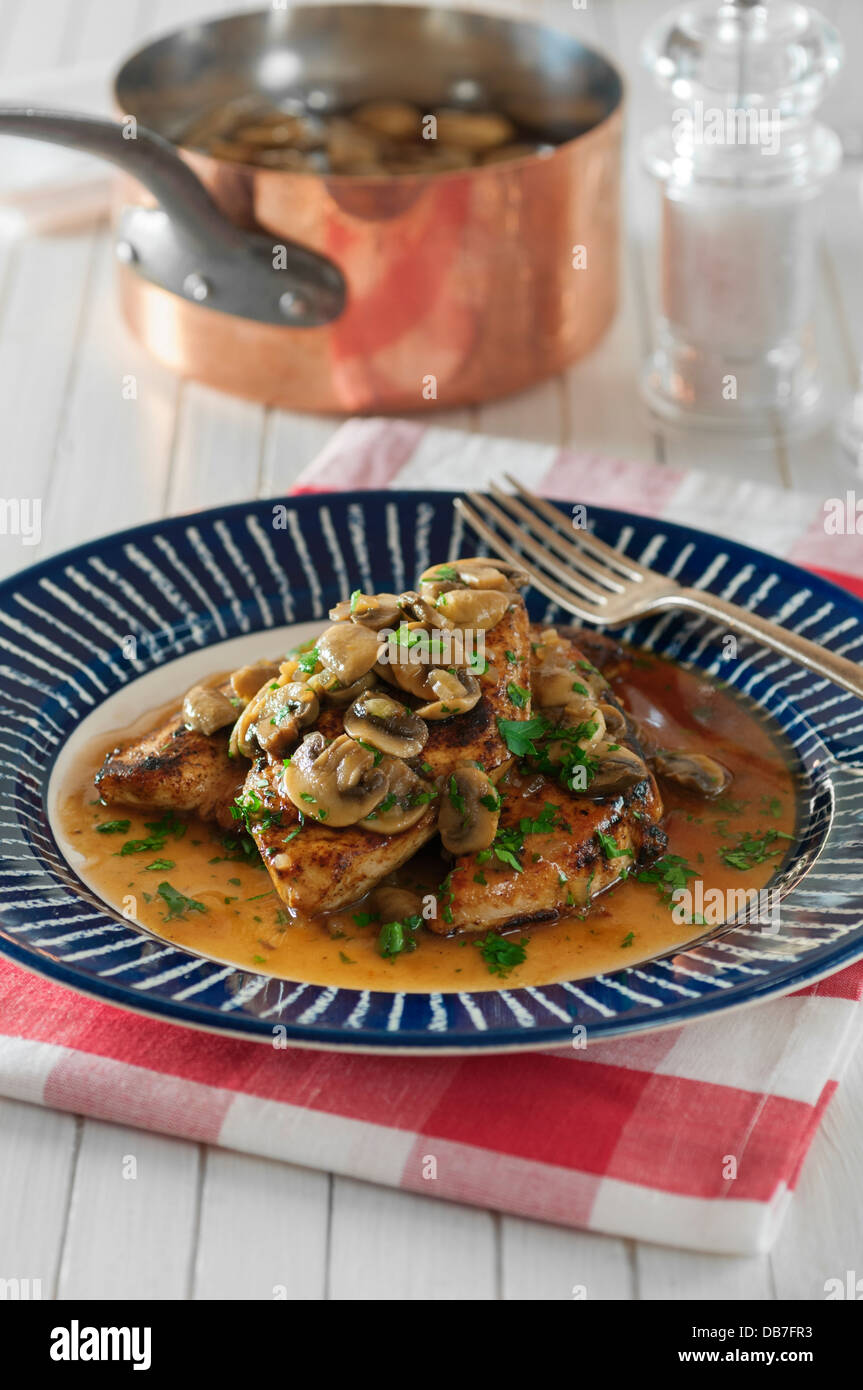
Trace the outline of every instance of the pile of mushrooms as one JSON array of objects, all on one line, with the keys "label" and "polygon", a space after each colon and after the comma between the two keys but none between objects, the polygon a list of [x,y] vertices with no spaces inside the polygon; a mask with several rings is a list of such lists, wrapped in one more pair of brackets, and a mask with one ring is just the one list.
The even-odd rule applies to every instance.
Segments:
[{"label": "pile of mushrooms", "polygon": [[[553,764],[562,765],[575,732],[584,731],[575,741],[582,752],[596,761],[597,767],[585,790],[588,797],[601,798],[620,794],[649,776],[645,761],[621,741],[627,737],[627,720],[621,709],[611,702],[611,692],[604,676],[589,663],[572,663],[570,644],[551,628],[543,631],[535,652],[538,662],[532,678],[533,707],[542,710],[553,726],[543,747],[543,757]],[[554,739],[554,731],[558,728],[569,733],[569,738]]]},{"label": "pile of mushrooms", "polygon": [[499,111],[440,108],[425,112],[405,100],[367,100],[348,114],[317,115],[298,102],[284,103],[279,107],[245,96],[208,111],[184,132],[183,143],[203,150],[216,157],[272,169],[358,175],[389,175],[446,172],[552,150],[551,144],[521,139],[510,117]]},{"label": "pile of mushrooms", "polygon": [[[191,689],[183,705],[186,725],[209,734],[231,723],[230,755],[280,763],[280,787],[300,812],[336,829],[352,824],[382,835],[396,834],[419,822],[440,793],[423,775],[430,769],[421,761],[431,722],[463,716],[476,706],[483,690],[476,676],[462,667],[442,664],[442,639],[469,628],[488,630],[501,620],[526,577],[513,567],[476,558],[432,567],[421,576],[417,590],[369,595],[358,591],[330,611],[331,627],[279,664],[263,663],[234,672],[226,684]],[[491,842],[498,822],[481,801],[497,802],[486,775],[472,766],[456,768],[457,796],[470,813],[455,824],[451,804],[441,817],[446,844]],[[343,732],[329,739],[315,726],[326,709],[341,712]]]}]

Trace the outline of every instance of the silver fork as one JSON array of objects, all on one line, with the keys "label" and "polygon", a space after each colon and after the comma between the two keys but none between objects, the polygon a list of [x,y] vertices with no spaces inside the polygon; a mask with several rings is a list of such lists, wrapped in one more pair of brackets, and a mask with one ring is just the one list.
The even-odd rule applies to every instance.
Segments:
[{"label": "silver fork", "polygon": [[[664,609],[683,609],[713,617],[745,636],[810,669],[863,698],[863,667],[841,656],[711,593],[683,586],[623,555],[585,530],[573,527],[555,507],[522,487],[511,475],[504,475],[514,491],[511,495],[492,484],[488,494],[467,493],[470,503],[456,498],[455,507],[474,531],[486,541],[494,553],[527,572],[534,587],[582,621],[616,627]],[[518,552],[499,535],[501,531],[519,547]]]}]

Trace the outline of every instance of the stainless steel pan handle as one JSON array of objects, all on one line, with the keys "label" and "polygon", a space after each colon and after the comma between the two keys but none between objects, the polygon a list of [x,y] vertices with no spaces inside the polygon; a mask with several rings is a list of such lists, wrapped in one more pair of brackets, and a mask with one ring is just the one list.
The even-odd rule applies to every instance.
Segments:
[{"label": "stainless steel pan handle", "polygon": [[121,211],[117,229],[117,254],[143,277],[166,290],[225,313],[260,322],[295,327],[313,327],[333,321],[345,309],[346,284],[336,264],[300,245],[241,229],[226,218],[198,178],[166,139],[138,125],[131,133],[119,122],[78,114],[29,107],[0,108],[0,135],[16,135],[79,149],[111,161],[148,188],[158,200],[160,207],[127,206]]}]

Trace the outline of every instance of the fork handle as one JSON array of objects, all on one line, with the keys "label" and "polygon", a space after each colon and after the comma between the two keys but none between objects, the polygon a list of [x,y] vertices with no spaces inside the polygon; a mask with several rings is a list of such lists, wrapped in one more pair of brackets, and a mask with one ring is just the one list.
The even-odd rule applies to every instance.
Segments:
[{"label": "fork handle", "polygon": [[721,598],[692,588],[682,588],[660,606],[665,607],[681,607],[722,619],[732,628],[830,680],[863,699],[863,667],[803,637]]}]

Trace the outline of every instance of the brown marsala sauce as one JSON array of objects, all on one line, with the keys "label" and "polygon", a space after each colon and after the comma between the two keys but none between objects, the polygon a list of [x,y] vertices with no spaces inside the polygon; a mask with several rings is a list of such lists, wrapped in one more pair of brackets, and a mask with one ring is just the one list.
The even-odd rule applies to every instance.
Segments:
[{"label": "brown marsala sauce", "polygon": [[[363,903],[318,919],[291,919],[272,888],[264,865],[230,857],[219,828],[191,818],[182,838],[169,837],[161,850],[119,855],[123,842],[148,836],[144,822],[158,820],[160,814],[102,805],[92,779],[106,752],[119,740],[102,738],[81,756],[61,803],[61,828],[68,847],[85,861],[75,861],[79,873],[102,898],[161,937],[216,960],[299,981],[364,989],[431,991],[496,989],[501,985],[475,944],[485,933],[442,938],[420,929],[415,951],[384,959],[377,950],[379,923],[364,921]],[[761,718],[724,686],[662,658],[633,651],[613,683],[623,704],[639,723],[646,751],[663,746],[710,754],[731,770],[734,779],[725,797],[710,802],[667,781],[661,783],[669,853],[683,857],[704,882],[704,889],[763,888],[780,863],[789,842],[781,837],[771,841],[771,857],[747,870],[729,867],[719,849],[735,845],[742,831],[758,836],[772,830],[791,836],[795,819],[793,782],[781,748]],[[596,898],[588,914],[513,930],[514,938],[525,942],[526,959],[506,975],[507,986],[538,985],[589,976],[643,960],[700,936],[705,927],[677,924],[655,886],[628,878]],[[433,891],[447,872],[446,863],[430,848],[388,880]],[[207,908],[167,920],[168,909],[156,886],[164,881]],[[103,834],[96,827],[117,819],[130,820],[128,832]],[[153,711],[120,737],[139,734],[154,723]],[[167,859],[172,867],[151,867]]]}]

